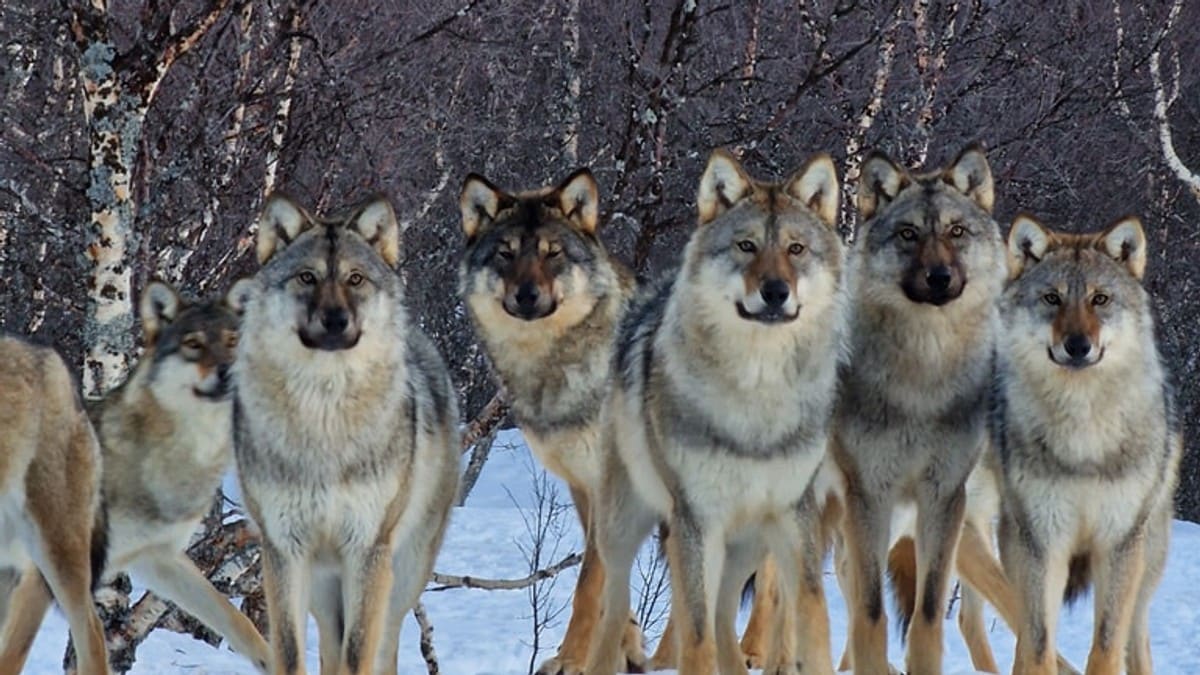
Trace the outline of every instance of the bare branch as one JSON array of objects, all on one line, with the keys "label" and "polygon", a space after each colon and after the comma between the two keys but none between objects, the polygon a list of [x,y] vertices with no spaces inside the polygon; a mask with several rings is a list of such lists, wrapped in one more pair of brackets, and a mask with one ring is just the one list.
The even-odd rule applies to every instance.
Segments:
[{"label": "bare branch", "polygon": [[516,579],[491,579],[468,576],[450,575],[434,572],[432,576],[432,582],[438,585],[426,589],[428,591],[435,592],[461,588],[465,588],[489,590],[517,590],[529,587],[540,581],[552,578],[564,571],[582,563],[582,553],[572,553],[553,565],[536,571],[524,577]]}]

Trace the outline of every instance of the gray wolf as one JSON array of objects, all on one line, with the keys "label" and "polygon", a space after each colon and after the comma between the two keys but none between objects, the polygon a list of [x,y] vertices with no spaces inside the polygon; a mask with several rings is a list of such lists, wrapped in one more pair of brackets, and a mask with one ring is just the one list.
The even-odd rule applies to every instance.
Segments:
[{"label": "gray wolf", "polygon": [[[539,666],[538,674],[581,674],[592,630],[599,618],[601,585],[604,573],[591,536],[589,510],[601,485],[603,464],[600,443],[600,407],[611,383],[610,362],[616,326],[635,285],[632,274],[608,254],[597,236],[599,216],[598,187],[589,170],[581,168],[556,185],[514,194],[504,191],[476,173],[465,178],[459,202],[467,241],[459,272],[459,289],[475,328],[500,380],[506,385],[514,413],[531,448],[542,464],[568,484],[585,537],[585,550],[566,635],[556,655]],[[646,666],[639,626],[630,621],[623,637],[627,668],[636,669]]]},{"label": "gray wolf", "polygon": [[850,652],[855,672],[864,675],[887,674],[885,614],[881,586],[893,509],[899,502],[916,502],[916,596],[918,609],[908,629],[907,671],[919,675],[940,674],[942,657],[942,613],[946,600],[950,569],[964,515],[966,480],[984,448],[997,316],[996,302],[1004,277],[1004,245],[991,214],[994,197],[992,174],[981,147],[969,146],[944,170],[914,175],[877,152],[865,160],[858,189],[858,205],[863,221],[850,261],[853,310],[848,366],[843,369],[830,451],[846,482],[843,531],[850,574]]},{"label": "gray wolf", "polygon": [[1101,675],[1122,672],[1140,675],[1152,673],[1148,628],[1148,607],[1165,565],[1182,439],[1172,388],[1157,344],[1150,300],[1141,282],[1148,256],[1142,223],[1135,217],[1122,218],[1101,232],[1076,235],[1049,230],[1029,216],[1019,216],[1010,229],[1008,251],[1010,280],[1000,301],[1004,328],[1000,342],[994,428],[1002,470],[1000,545],[1004,566],[1020,593],[1021,614],[1014,673],[1052,673],[1056,623],[1060,604],[1095,583],[1094,633],[1086,673]]},{"label": "gray wolf", "polygon": [[[102,458],[96,436],[84,410],[75,381],[60,356],[52,349],[31,344],[12,336],[0,336],[0,446],[0,567],[22,570],[31,565],[41,574],[25,575],[36,580],[36,594],[51,593],[65,612],[78,655],[80,675],[104,675],[109,672],[102,627],[92,602],[91,588],[103,559],[92,551],[103,551],[103,542],[94,536],[94,524],[99,505]],[[0,674],[16,675],[22,668],[29,645],[17,644],[10,634],[26,632],[21,623],[32,623],[34,634],[44,615],[44,609],[34,617],[19,610],[33,583],[18,584],[15,570],[6,570],[4,592],[13,591],[13,596],[0,598],[0,627],[4,628],[0,658]],[[4,611],[10,601],[17,611]]]},{"label": "gray wolf", "polygon": [[832,672],[826,606],[820,577],[824,546],[817,538],[819,512],[810,485],[825,450],[845,327],[844,247],[835,229],[839,189],[835,167],[827,155],[816,156],[784,183],[766,183],[752,179],[731,154],[718,149],[710,158],[698,191],[699,224],[684,251],[682,266],[645,291],[625,313],[617,338],[616,382],[604,407],[605,477],[595,524],[597,543],[606,571],[600,633],[593,639],[586,673],[613,673],[619,664],[616,649],[627,612],[630,565],[639,543],[660,518],[670,524],[666,545],[672,580],[672,618],[682,675],[748,672],[732,626],[742,586],[768,549],[778,562],[786,612],[775,628],[783,646],[778,663],[767,664],[770,673]]},{"label": "gray wolf", "polygon": [[[175,603],[226,638],[232,646],[265,673],[270,657],[266,642],[249,619],[214,588],[182,551],[212,503],[213,495],[232,462],[232,369],[238,337],[238,311],[250,281],[237,282],[224,299],[194,303],[183,300],[171,286],[158,281],[148,285],[141,296],[140,311],[146,350],[126,381],[89,409],[103,451],[102,510],[96,529],[107,536],[106,577],[127,570],[153,591]],[[29,648],[50,599],[37,579],[25,579],[28,586],[20,604],[14,603],[14,643]]]},{"label": "gray wolf", "polygon": [[268,198],[258,224],[256,247],[261,267],[254,279],[258,284],[247,303],[235,369],[237,385],[234,418],[236,460],[247,506],[262,532],[264,583],[276,673],[303,673],[305,611],[311,611],[318,623],[322,671],[340,673],[395,672],[400,624],[423,590],[445,530],[458,483],[459,432],[456,397],[445,366],[434,345],[411,320],[396,268],[400,252],[398,225],[389,201],[378,197],[332,217],[315,217],[289,198],[278,194]]}]

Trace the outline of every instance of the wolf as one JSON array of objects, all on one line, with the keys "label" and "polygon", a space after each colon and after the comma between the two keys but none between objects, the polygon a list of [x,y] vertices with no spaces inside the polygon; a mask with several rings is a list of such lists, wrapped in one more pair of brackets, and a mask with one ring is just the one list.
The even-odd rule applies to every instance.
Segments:
[{"label": "wolf", "polygon": [[[92,552],[104,550],[93,529],[99,505],[102,460],[99,445],[80,398],[76,383],[57,351],[8,335],[0,337],[0,406],[5,412],[0,417],[0,567],[4,567],[5,586],[0,591],[10,590],[17,584],[17,572],[32,564],[37,573],[25,575],[36,579],[37,593],[51,593],[65,611],[78,656],[78,670],[81,675],[107,675],[109,671],[101,623],[93,605],[91,589],[103,560]],[[45,611],[29,617],[17,607],[5,611],[9,602],[20,603],[31,584],[21,583],[11,597],[0,598],[0,645],[5,648],[0,657],[0,674],[15,675],[21,671],[25,659],[10,636],[21,623],[32,623],[35,633]]]},{"label": "wolf", "polygon": [[317,618],[322,673],[395,673],[400,625],[428,579],[446,527],[458,484],[459,422],[455,392],[437,349],[410,317],[396,266],[400,256],[398,224],[389,200],[380,196],[329,217],[316,217],[291,198],[277,193],[266,200],[258,223],[256,287],[247,304],[235,368],[237,387],[234,415],[236,461],[247,507],[262,532],[264,579],[275,673],[303,673],[305,610]]},{"label": "wolf", "polygon": [[754,181],[730,153],[717,149],[709,159],[698,190],[698,226],[684,250],[682,266],[649,287],[626,311],[616,341],[616,380],[604,408],[605,477],[596,514],[596,540],[606,571],[600,632],[592,640],[586,673],[613,673],[619,664],[616,649],[628,610],[630,566],[639,544],[656,522],[664,518],[669,525],[666,547],[672,577],[672,616],[683,675],[747,673],[733,626],[740,589],[769,546],[779,563],[786,612],[775,628],[786,645],[779,663],[767,664],[770,673],[832,673],[827,613],[821,580],[822,545],[816,541],[818,511],[810,484],[825,450],[845,332],[844,246],[835,228],[840,186],[830,157],[818,154],[784,183]]},{"label": "wolf", "polygon": [[1149,604],[1165,565],[1182,444],[1181,428],[1171,384],[1158,344],[1150,298],[1141,282],[1148,257],[1144,228],[1137,217],[1123,217],[1099,232],[1075,235],[1049,229],[1025,214],[1014,221],[1008,239],[1009,281],[1000,300],[1003,323],[995,402],[995,434],[1002,470],[1002,516],[999,530],[1002,561],[1020,594],[1022,611],[1013,673],[1053,673],[1052,655],[1059,605],[1095,583],[1095,624],[1086,673],[1100,675],[1121,673],[1146,675],[1152,672],[1148,627]]},{"label": "wolf", "polygon": [[995,304],[1004,280],[1005,247],[991,214],[995,187],[983,148],[971,144],[944,170],[913,175],[881,153],[873,153],[864,163],[858,187],[858,205],[863,224],[855,240],[850,266],[853,306],[848,364],[842,372],[830,452],[846,481],[843,531],[850,574],[850,652],[856,674],[886,675],[886,625],[881,586],[893,508],[900,502],[916,502],[916,597],[918,610],[908,630],[907,671],[916,675],[932,675],[942,672],[942,610],[946,601],[950,569],[964,516],[965,484],[987,441],[986,423],[998,313]]},{"label": "wolf", "polygon": [[[635,285],[632,273],[606,252],[597,234],[599,222],[599,189],[589,169],[579,169],[555,185],[513,194],[502,190],[478,174],[467,175],[459,198],[466,246],[459,269],[459,290],[476,332],[510,398],[513,411],[530,446],[542,464],[568,484],[585,537],[585,548],[567,632],[557,654],[539,666],[539,675],[581,674],[591,632],[599,618],[599,599],[604,573],[593,542],[590,511],[601,483],[603,464],[600,443],[600,409],[611,382],[610,361],[616,326]],[[645,667],[640,628],[631,620],[623,638],[627,669],[636,670]]]},{"label": "wolf", "polygon": [[[244,280],[234,284],[224,299],[188,303],[168,284],[153,281],[143,292],[139,305],[146,351],[126,381],[87,410],[99,437],[103,458],[100,517],[94,526],[107,543],[105,577],[127,570],[151,590],[172,601],[226,638],[236,651],[250,659],[262,673],[268,668],[270,649],[251,621],[210,584],[183,551],[212,502],[214,493],[232,462],[232,365],[237,347],[239,311],[251,282]],[[36,575],[26,576],[13,604],[14,620],[6,647],[21,653],[5,655],[23,662],[51,598]]]}]

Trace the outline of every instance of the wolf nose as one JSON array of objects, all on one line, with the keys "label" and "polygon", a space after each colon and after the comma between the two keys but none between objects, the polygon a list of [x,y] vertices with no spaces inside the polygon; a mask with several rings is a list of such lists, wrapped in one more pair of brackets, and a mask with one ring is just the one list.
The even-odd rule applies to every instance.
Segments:
[{"label": "wolf nose", "polygon": [[949,288],[952,278],[950,267],[939,265],[929,269],[926,274],[926,282],[930,289],[938,291],[944,291]]},{"label": "wolf nose", "polygon": [[344,332],[349,324],[349,319],[347,310],[340,308],[326,310],[322,316],[322,324],[326,332],[330,334],[340,334]]},{"label": "wolf nose", "polygon": [[521,284],[518,288],[515,297],[519,309],[523,311],[530,312],[535,309],[539,298],[539,291],[535,283],[526,282]]},{"label": "wolf nose", "polygon": [[1073,334],[1068,336],[1064,342],[1064,348],[1070,358],[1079,359],[1086,357],[1090,353],[1092,346],[1090,340],[1086,335],[1078,334]]},{"label": "wolf nose", "polygon": [[763,283],[760,290],[760,295],[768,307],[775,309],[781,308],[786,302],[790,294],[790,290],[787,283],[778,279],[770,279]]}]

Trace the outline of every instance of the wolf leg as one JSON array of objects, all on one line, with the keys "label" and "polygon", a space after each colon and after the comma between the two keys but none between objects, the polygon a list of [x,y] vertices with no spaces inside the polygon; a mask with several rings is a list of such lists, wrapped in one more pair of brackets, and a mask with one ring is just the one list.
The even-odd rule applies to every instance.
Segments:
[{"label": "wolf leg", "polygon": [[956,567],[963,582],[961,588],[962,600],[957,620],[960,632],[966,642],[974,668],[980,671],[1000,673],[988,640],[984,619],[984,595],[975,585],[986,585],[994,596],[1002,598],[1001,602],[1010,606],[999,610],[1002,615],[1011,617],[1013,613],[1011,591],[1002,572],[990,553],[991,530],[989,526],[986,533],[980,532],[976,523],[968,521],[963,526],[956,554]]},{"label": "wolf leg", "polygon": [[96,675],[109,673],[103,629],[95,608],[91,591],[90,556],[89,545],[80,543],[75,537],[65,537],[59,532],[42,530],[42,541],[30,552],[56,600],[66,615],[76,650],[79,675]]},{"label": "wolf leg", "polygon": [[1017,642],[1012,675],[1056,675],[1057,665],[1053,659],[1057,621],[1067,581],[1069,568],[1069,556],[1066,550],[1050,549],[1041,541],[1035,541],[1029,529],[1018,524],[1012,514],[1006,512],[1002,517],[999,532],[1000,549],[1003,566],[1008,573],[1017,592],[1018,608]]},{"label": "wolf leg", "polygon": [[907,670],[914,675],[941,675],[944,634],[942,616],[946,603],[950,573],[964,517],[966,496],[962,485],[947,496],[932,495],[927,492],[918,492],[916,606],[908,634]]},{"label": "wolf leg", "polygon": [[795,645],[789,653],[784,650],[770,660],[764,672],[781,675],[795,673],[814,673],[818,675],[832,675],[833,671],[828,610],[823,586],[823,565],[826,549],[826,539],[822,534],[819,512],[811,488],[798,505],[793,507],[790,522],[785,523],[783,535],[778,538],[782,545],[777,554],[780,564],[780,575],[784,591],[781,602],[784,618],[793,617],[780,623],[792,634],[783,637]]},{"label": "wolf leg", "polygon": [[740,542],[727,546],[725,563],[715,608],[715,634],[720,674],[734,675],[747,673],[747,663],[737,639],[735,623],[741,592],[748,578],[760,561],[764,558],[765,548],[760,538],[756,536],[750,542]]},{"label": "wolf leg", "polygon": [[671,533],[667,545],[671,571],[673,612],[677,620],[680,650],[680,675],[715,675],[717,663],[714,614],[725,559],[725,545],[721,532],[705,532],[686,505],[676,502],[671,520]]},{"label": "wolf leg", "polygon": [[305,671],[303,657],[305,641],[304,636],[304,621],[309,604],[308,589],[310,582],[310,564],[305,558],[290,556],[279,549],[264,534],[262,545],[262,562],[264,593],[266,597],[270,630],[270,642],[273,652],[273,675],[303,675]]},{"label": "wolf leg", "polygon": [[539,666],[536,675],[556,675],[581,669],[587,656],[589,643],[600,617],[600,597],[603,590],[605,570],[596,550],[592,523],[591,506],[587,493],[574,486],[570,487],[572,499],[584,532],[585,548],[572,603],[572,611],[565,635],[556,655]]},{"label": "wolf leg", "polygon": [[1120,675],[1139,589],[1145,570],[1145,541],[1143,532],[1139,532],[1106,555],[1093,556],[1095,567],[1095,613],[1092,645],[1085,671],[1086,675]]},{"label": "wolf leg", "polygon": [[890,672],[887,657],[887,632],[882,593],[882,563],[887,552],[891,505],[882,502],[864,493],[859,485],[851,482],[846,493],[843,531],[853,596],[850,601],[850,645],[851,659],[856,675],[886,675]]},{"label": "wolf leg", "polygon": [[421,521],[413,532],[397,532],[391,566],[394,578],[385,618],[376,665],[376,674],[381,675],[396,675],[398,668],[399,635],[404,621],[409,612],[416,606],[432,574],[437,554],[441,547],[449,514],[448,510],[443,517],[432,516]]},{"label": "wolf leg", "polygon": [[674,670],[678,660],[677,649],[677,639],[675,635],[675,624],[673,618],[669,615],[655,651],[649,662],[648,668],[651,672],[661,670]]},{"label": "wolf leg", "polygon": [[248,659],[263,673],[267,672],[270,656],[269,647],[250,620],[236,609],[232,603],[218,592],[183,553],[176,551],[155,551],[137,558],[128,565],[128,571],[143,579],[152,590],[173,602],[225,638],[237,652]]},{"label": "wolf leg", "polygon": [[769,553],[763,559],[755,572],[754,583],[754,596],[752,608],[748,623],[740,643],[740,648],[745,658],[747,668],[763,668],[768,654],[771,649],[770,628],[777,615],[780,591],[777,576],[777,563]]},{"label": "wolf leg", "polygon": [[1169,543],[1172,513],[1169,507],[1158,514],[1152,515],[1147,527],[1145,538],[1145,572],[1138,587],[1136,605],[1133,612],[1128,643],[1126,650],[1126,668],[1129,675],[1152,675],[1153,670],[1150,647],[1149,626],[1149,605],[1158,586],[1165,566]]},{"label": "wolf leg", "polygon": [[0,675],[15,675],[22,670],[42,621],[52,602],[50,590],[40,573],[33,566],[29,566],[17,577],[18,581],[10,596],[6,598],[10,607],[10,619],[0,634]]},{"label": "wolf leg", "polygon": [[309,611],[314,618],[318,629],[319,672],[323,675],[337,675],[341,666],[341,649],[345,631],[345,624],[340,575],[331,571],[313,569],[309,603]]},{"label": "wolf leg", "polygon": [[347,622],[340,671],[341,675],[357,675],[374,671],[385,615],[393,586],[392,551],[390,544],[380,543],[362,551],[357,551],[344,557],[343,592],[344,613]]}]

